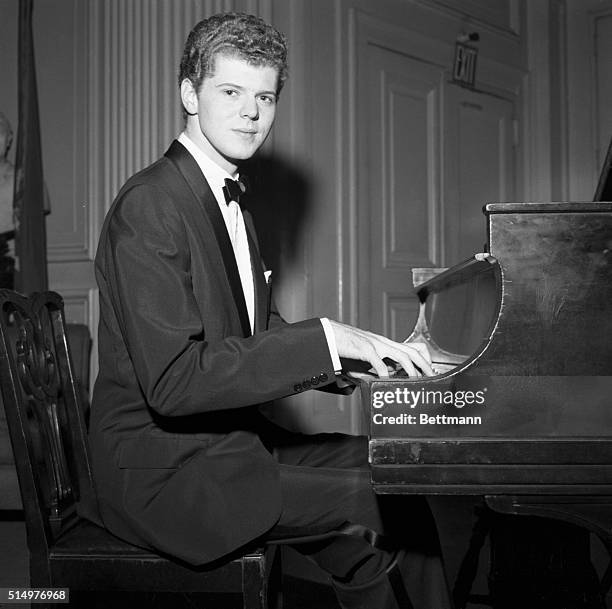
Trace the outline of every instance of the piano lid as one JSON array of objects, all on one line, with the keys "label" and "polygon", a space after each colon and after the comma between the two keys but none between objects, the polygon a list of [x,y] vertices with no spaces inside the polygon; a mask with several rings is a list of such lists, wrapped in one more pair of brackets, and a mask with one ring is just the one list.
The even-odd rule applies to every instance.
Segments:
[{"label": "piano lid", "polygon": [[441,374],[449,371],[482,352],[490,340],[499,312],[501,301],[501,271],[496,259],[487,254],[479,254],[447,270],[442,269],[425,282],[419,282],[425,269],[413,269],[413,279],[420,303],[419,316],[414,329],[407,341],[425,342],[429,347],[434,371]]},{"label": "piano lid", "polygon": [[438,372],[447,374],[462,371],[478,374],[531,376],[544,375],[606,375],[612,372],[612,203],[574,202],[570,203],[489,203],[483,209],[487,217],[489,258],[480,255],[442,272],[417,287],[422,313],[409,340],[423,340],[429,343]]}]

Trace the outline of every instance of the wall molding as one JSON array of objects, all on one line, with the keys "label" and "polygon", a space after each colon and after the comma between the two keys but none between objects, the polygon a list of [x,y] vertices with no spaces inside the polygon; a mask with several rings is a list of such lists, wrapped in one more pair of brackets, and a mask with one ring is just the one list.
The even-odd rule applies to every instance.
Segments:
[{"label": "wall molding", "polygon": [[[437,12],[446,16],[463,21],[467,20],[466,27],[479,29],[483,29],[496,35],[501,36],[510,40],[516,41],[520,34],[519,5],[519,0],[509,0],[508,4],[509,14],[508,26],[502,26],[491,21],[485,18],[483,12],[478,10],[478,5],[487,3],[479,3],[472,0],[463,0],[467,10],[461,10],[452,6],[448,3],[442,0],[412,0],[412,3]],[[470,13],[469,8],[476,9],[477,12],[482,12],[481,16],[475,16],[474,12]]]},{"label": "wall molding", "polygon": [[50,244],[47,247],[47,253],[48,263],[78,262],[89,261],[93,260],[94,253],[89,245],[89,223],[84,223],[85,229],[84,234],[84,243],[76,242],[72,243]]},{"label": "wall molding", "polygon": [[87,288],[76,287],[72,288],[62,288],[61,295],[63,299],[66,318],[69,323],[79,323],[89,325],[90,321],[90,300],[92,296],[92,288]]},{"label": "wall molding", "polygon": [[417,298],[407,300],[404,294],[385,291],[381,296],[380,306],[382,306],[384,313],[384,326],[383,331],[385,336],[395,337],[399,340],[403,340],[407,338],[409,333],[416,322],[419,310],[419,302]]},{"label": "wall molding", "polygon": [[[87,22],[86,5],[78,0],[65,0],[60,11],[49,4],[39,6],[39,20],[35,32],[40,53],[37,59],[41,69],[38,79],[45,183],[49,194],[51,213],[46,217],[47,235],[47,258],[49,263],[91,260],[93,256],[89,246],[89,209],[86,198],[86,167],[87,47],[85,34]],[[40,22],[55,33],[50,37],[40,35]],[[53,23],[47,26],[48,20],[56,18],[61,22],[56,28]],[[54,36],[59,36],[63,39],[59,43]]]},{"label": "wall molding", "polygon": [[387,186],[400,182],[397,171],[401,171],[394,163],[393,149],[395,145],[396,103],[403,96],[412,97],[415,91],[398,82],[392,82],[390,73],[384,69],[381,75],[381,93],[384,97],[381,107],[383,114],[381,118],[382,134],[383,167],[388,171],[384,177],[381,195],[383,211],[383,267],[387,269],[411,269],[419,257],[418,266],[435,266],[440,264],[442,239],[440,200],[438,179],[433,168],[440,165],[440,136],[435,116],[439,113],[442,94],[440,81],[428,83],[432,87],[427,91],[423,91],[423,103],[426,108],[426,134],[428,163],[426,212],[427,216],[427,251],[419,251],[411,250],[412,244],[395,238],[399,229],[396,221],[399,214],[399,202],[396,197],[396,192]]},{"label": "wall molding", "polygon": [[523,120],[522,138],[524,142],[523,150],[524,200],[535,201],[552,201],[551,128],[550,118],[551,112],[550,62],[550,9],[548,4],[527,2],[527,29],[526,36],[528,71],[524,77]]}]

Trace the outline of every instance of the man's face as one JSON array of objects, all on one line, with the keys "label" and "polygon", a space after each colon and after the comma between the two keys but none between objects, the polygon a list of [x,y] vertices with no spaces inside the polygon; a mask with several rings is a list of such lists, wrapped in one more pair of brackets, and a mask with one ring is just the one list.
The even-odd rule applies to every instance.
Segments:
[{"label": "man's face", "polygon": [[230,173],[234,173],[239,161],[249,159],[263,144],[272,126],[275,116],[278,73],[275,68],[267,66],[254,66],[239,58],[220,54],[215,58],[214,73],[203,80],[200,90],[196,92],[188,79],[181,84],[181,97],[186,110],[193,116],[188,116],[186,130],[189,137],[211,158]]}]

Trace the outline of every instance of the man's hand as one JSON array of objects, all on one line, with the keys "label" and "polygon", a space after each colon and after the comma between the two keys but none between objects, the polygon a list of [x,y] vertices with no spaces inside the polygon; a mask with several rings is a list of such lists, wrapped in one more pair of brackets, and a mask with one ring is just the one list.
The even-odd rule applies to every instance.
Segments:
[{"label": "man's hand", "polygon": [[385,337],[331,320],[329,321],[334,332],[338,353],[341,358],[349,358],[369,362],[380,377],[388,377],[389,373],[387,365],[383,360],[387,358],[399,364],[409,376],[433,375],[431,360],[427,346],[421,343],[397,343]]}]

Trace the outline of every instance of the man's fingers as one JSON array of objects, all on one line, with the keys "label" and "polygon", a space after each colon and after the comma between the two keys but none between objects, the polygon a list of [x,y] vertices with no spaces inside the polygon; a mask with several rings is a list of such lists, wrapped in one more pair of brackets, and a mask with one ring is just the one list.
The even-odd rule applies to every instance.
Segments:
[{"label": "man's fingers", "polygon": [[395,348],[389,349],[385,351],[384,356],[399,363],[409,376],[422,376],[420,375],[432,376],[433,372],[431,365],[426,357],[422,354],[420,349],[414,349],[411,345],[403,344],[400,349],[397,344]]},{"label": "man's fingers", "polygon": [[389,376],[389,371],[387,366],[383,360],[375,354],[368,358],[370,363],[376,372],[377,376],[385,378]]},{"label": "man's fingers", "polygon": [[387,346],[395,350],[399,349],[407,353],[414,363],[426,373],[431,373],[431,357],[428,346],[424,343],[420,342],[408,342],[398,343],[387,338],[378,336],[380,337],[376,337],[383,340]]},{"label": "man's fingers", "polygon": [[427,350],[427,356],[423,355],[420,350],[416,350],[411,356],[412,361],[418,366],[424,375],[431,376],[433,375],[433,371],[431,365],[431,360],[429,356],[429,352]]},{"label": "man's fingers", "polygon": [[403,343],[404,345],[409,346],[417,350],[424,359],[430,364],[432,363],[431,356],[428,346],[424,343],[418,342],[412,342],[408,343]]},{"label": "man's fingers", "polygon": [[403,354],[398,354],[395,358],[408,375],[408,376],[413,377],[421,376],[410,357],[406,356]]},{"label": "man's fingers", "polygon": [[368,331],[365,331],[330,320],[335,336],[337,350],[340,357],[358,359],[369,362],[379,377],[389,377],[389,372],[387,366],[383,360],[387,358],[399,364],[410,377],[421,376],[421,373],[428,375],[433,375],[430,363],[430,356],[426,345],[415,343],[398,343],[387,338]]}]

